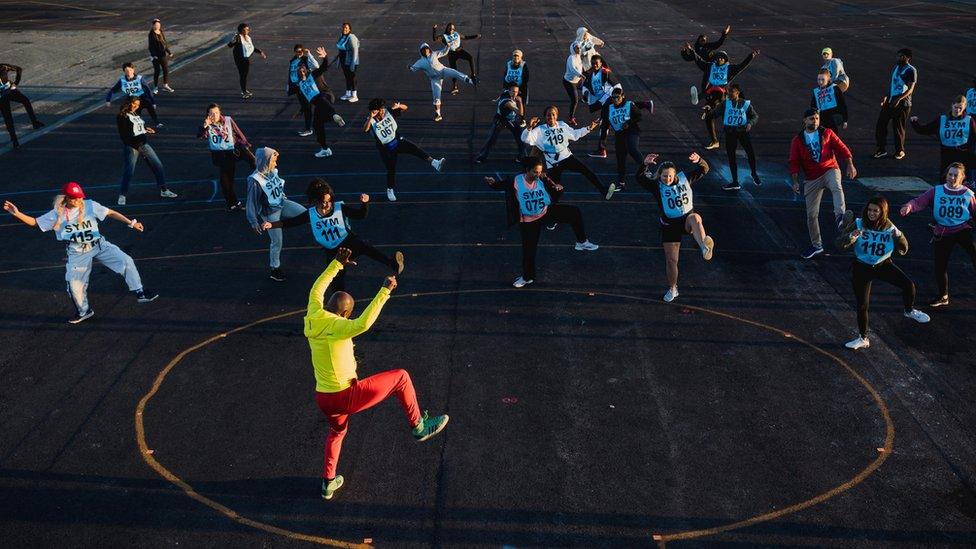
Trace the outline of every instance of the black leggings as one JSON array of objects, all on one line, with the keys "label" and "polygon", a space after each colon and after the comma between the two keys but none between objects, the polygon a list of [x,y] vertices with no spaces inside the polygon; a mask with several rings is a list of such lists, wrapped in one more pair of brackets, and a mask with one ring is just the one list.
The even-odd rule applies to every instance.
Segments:
[{"label": "black leggings", "polygon": [[[449,66],[457,71],[458,67],[458,60],[461,59],[467,60],[469,64],[470,70],[468,75],[473,78],[476,77],[472,56],[467,51],[462,48],[458,48],[456,51],[449,51],[448,56]],[[456,79],[452,79],[453,89],[458,87]]]},{"label": "black leggings", "polygon": [[872,282],[877,279],[891,284],[902,290],[903,303],[905,312],[912,311],[916,294],[915,284],[909,279],[901,269],[889,259],[875,266],[868,265],[858,260],[854,260],[852,270],[852,284],[857,302],[857,316],[859,333],[862,337],[866,337],[868,324],[868,312]]},{"label": "black leggings", "polygon": [[238,201],[234,186],[236,167],[237,162],[242,161],[248,164],[252,172],[256,167],[256,161],[253,152],[249,149],[236,149],[232,151],[212,151],[213,163],[219,168],[219,179],[221,191],[228,207],[235,205]]},{"label": "black leggings", "polygon": [[[725,98],[724,88],[722,92],[714,91],[705,95],[705,99],[712,112],[717,108]],[[717,142],[717,138],[715,118],[706,115],[705,121],[706,129],[709,136],[710,142]]]},{"label": "black leggings", "polygon": [[[368,243],[360,238],[355,234],[350,232],[340,245],[331,250],[325,249],[327,259],[326,263],[331,262],[336,256],[339,248],[348,248],[352,252],[351,259],[361,255],[365,256],[389,267],[394,275],[397,273],[398,265],[394,259],[384,254]],[[330,285],[326,290],[326,294],[330,291],[343,291],[345,288],[345,273],[347,269],[341,269]]]},{"label": "black leggings", "polygon": [[935,275],[939,293],[939,297],[948,296],[948,265],[951,254],[956,245],[960,246],[969,256],[976,270],[976,246],[973,241],[972,229],[966,229],[955,233],[943,236],[934,241],[935,269]]},{"label": "black leggings", "polygon": [[580,100],[580,92],[577,84],[573,84],[564,79],[562,82],[569,100],[569,118],[571,119],[575,117],[575,113]]},{"label": "black leggings", "polygon": [[158,125],[158,118],[156,109],[154,105],[148,101],[144,100],[140,101],[140,105],[135,114],[140,114],[144,109],[148,111],[154,125]]},{"label": "black leggings", "polygon": [[152,62],[154,70],[154,75],[153,79],[154,83],[154,87],[158,87],[160,73],[162,73],[164,86],[169,84],[169,69],[168,65],[169,63],[167,55],[164,54],[160,57],[154,58]]},{"label": "black leggings", "polygon": [[486,159],[490,151],[493,147],[499,134],[503,129],[507,129],[513,136],[518,152],[518,158],[523,158],[524,154],[524,146],[521,138],[522,128],[514,123],[500,119],[496,116],[493,121],[489,136],[478,155],[478,159]]},{"label": "black leggings", "polygon": [[555,183],[560,183],[562,173],[567,170],[573,172],[583,175],[603,196],[607,193],[608,187],[601,182],[594,172],[573,155],[570,156],[559,162],[547,171]]},{"label": "black leggings", "polygon": [[398,146],[391,150],[386,145],[376,144],[379,151],[387,172],[387,189],[393,189],[395,185],[396,166],[398,154],[408,154],[424,160],[431,157],[424,150],[409,140],[402,138],[398,138]]},{"label": "black leggings", "polygon": [[756,160],[749,133],[744,130],[726,128],[725,132],[725,136],[727,155],[731,173],[732,181],[738,184],[738,169],[736,152],[740,143],[746,153],[752,174],[755,179],[756,175]]},{"label": "black leggings", "polygon": [[5,92],[0,99],[0,109],[4,122],[12,143],[17,144],[18,142],[11,109],[11,100],[22,104],[28,116],[35,127],[40,124],[32,107],[30,100],[17,89],[13,89]]},{"label": "black leggings", "polygon": [[332,103],[335,99],[330,92],[320,94],[314,98],[311,104],[314,109],[313,121],[312,122],[314,128],[316,141],[324,149],[328,148],[326,139],[325,128],[326,120],[331,121],[336,112]]},{"label": "black leggings", "polygon": [[306,131],[312,129],[312,121],[313,109],[311,104],[307,100],[300,90],[297,85],[292,83],[289,87],[288,93],[296,96],[300,106],[300,111],[304,117],[305,129]]},{"label": "black leggings", "polygon": [[356,71],[350,67],[346,65],[344,58],[345,53],[343,52],[340,56],[339,63],[342,69],[345,79],[346,87],[345,89],[349,91],[356,91]]},{"label": "black leggings", "polygon": [[242,94],[247,92],[247,80],[250,64],[249,58],[235,57],[235,62],[239,75],[239,83]]},{"label": "black leggings", "polygon": [[627,131],[615,132],[615,151],[617,166],[618,182],[622,183],[626,183],[626,159],[628,155],[640,166],[643,161],[643,156],[638,148],[639,146],[640,134],[636,132]]},{"label": "black leggings", "polygon": [[906,132],[907,125],[910,117],[911,106],[907,106],[904,101],[897,107],[892,107],[887,103],[881,108],[876,125],[876,144],[878,152],[886,150],[886,145],[889,121],[891,124],[894,135],[895,147],[895,153],[904,151]]},{"label": "black leggings", "polygon": [[523,271],[522,275],[525,280],[534,280],[536,273],[535,259],[541,232],[543,226],[561,223],[570,223],[578,243],[584,242],[586,238],[581,211],[575,206],[556,204],[551,204],[542,218],[531,222],[520,223],[520,228],[522,239],[522,255]]}]

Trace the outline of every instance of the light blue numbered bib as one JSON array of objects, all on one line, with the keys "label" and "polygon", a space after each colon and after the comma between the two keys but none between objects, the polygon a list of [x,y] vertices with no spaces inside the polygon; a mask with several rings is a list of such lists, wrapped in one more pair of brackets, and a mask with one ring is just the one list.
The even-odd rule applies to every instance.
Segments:
[{"label": "light blue numbered bib", "polygon": [[342,212],[343,201],[334,202],[332,214],[328,216],[323,217],[319,215],[315,207],[308,208],[309,214],[310,226],[314,237],[317,242],[324,247],[330,250],[337,248],[345,239],[348,235],[349,231],[348,221],[345,218]]},{"label": "light blue numbered bib", "polygon": [[456,51],[460,47],[461,43],[461,35],[456,31],[450,34],[443,34],[444,38],[451,51]]},{"label": "light blue numbered bib", "polygon": [[631,117],[632,101],[626,101],[619,107],[617,107],[611,103],[608,108],[609,121],[614,130],[618,132],[622,130],[624,124],[630,120]]},{"label": "light blue numbered bib", "polygon": [[73,252],[82,253],[89,251],[97,242],[101,237],[99,230],[98,218],[94,213],[91,200],[84,200],[84,214],[83,219],[79,222],[77,216],[74,222],[63,221],[58,231],[57,236],[58,240],[68,242],[68,249]]},{"label": "light blue numbered bib", "polygon": [[221,132],[217,131],[214,125],[210,125],[207,129],[208,135],[208,143],[210,150],[217,151],[224,151],[233,150],[235,146],[234,136],[233,131],[232,120],[230,116],[225,116],[225,121]]},{"label": "light blue numbered bib", "polygon": [[371,123],[373,131],[380,143],[386,145],[395,139],[398,127],[395,118],[391,115],[389,110],[387,110],[383,118],[379,121],[372,120]]},{"label": "light blue numbered bib", "polygon": [[531,190],[527,188],[524,175],[518,175],[515,179],[515,189],[519,204],[521,215],[525,217],[537,216],[544,213],[546,208],[551,204],[551,199],[542,180],[537,180],[535,188]]},{"label": "light blue numbered bib", "polygon": [[961,147],[968,143],[970,135],[971,120],[969,114],[957,120],[949,119],[947,115],[941,115],[939,132],[940,140],[943,146],[952,148]]},{"label": "light blue numbered bib", "polygon": [[299,88],[306,100],[310,102],[321,93],[315,81],[315,78],[309,75],[303,80],[300,80],[298,84]]},{"label": "light blue numbered bib", "polygon": [[679,218],[689,213],[693,210],[693,196],[690,184],[686,176],[682,171],[677,174],[677,181],[671,185],[667,185],[659,181],[659,189],[665,217],[672,219]]},{"label": "light blue numbered bib", "polygon": [[724,86],[728,84],[728,80],[729,64],[727,63],[720,65],[713,62],[710,68],[709,75],[709,83],[713,86]]},{"label": "light blue numbered bib", "polygon": [[854,250],[857,260],[868,265],[877,265],[889,258],[892,254],[894,250],[894,241],[897,228],[893,227],[888,230],[880,231],[870,230],[863,228],[862,219],[858,218],[856,221],[856,228],[863,232],[854,244]]},{"label": "light blue numbered bib", "polygon": [[283,189],[285,181],[279,177],[277,168],[270,173],[266,175],[256,172],[252,175],[257,180],[266,196],[269,206],[276,209],[281,207],[284,197]]},{"label": "light blue numbered bib", "polygon": [[120,79],[121,90],[123,94],[134,97],[138,97],[144,94],[142,83],[142,75],[137,75],[133,80],[129,81],[123,75]]},{"label": "light blue numbered bib", "polygon": [[824,111],[833,109],[837,107],[836,85],[832,84],[823,89],[818,87],[813,89],[813,94],[817,107],[818,111]]},{"label": "light blue numbered bib", "polygon": [[974,191],[967,189],[964,193],[957,195],[951,195],[946,192],[944,184],[935,188],[933,200],[933,215],[937,224],[944,227],[954,227],[969,221],[971,217],[969,206],[974,196]]},{"label": "light blue numbered bib", "polygon": [[727,99],[725,106],[725,114],[723,123],[727,127],[743,127],[747,125],[747,112],[752,101],[747,100],[742,103],[741,107],[736,108],[730,99]]},{"label": "light blue numbered bib", "polygon": [[507,63],[507,68],[506,73],[505,82],[509,82],[517,84],[522,86],[522,76],[525,63],[520,64],[518,68],[513,68],[511,59]]}]

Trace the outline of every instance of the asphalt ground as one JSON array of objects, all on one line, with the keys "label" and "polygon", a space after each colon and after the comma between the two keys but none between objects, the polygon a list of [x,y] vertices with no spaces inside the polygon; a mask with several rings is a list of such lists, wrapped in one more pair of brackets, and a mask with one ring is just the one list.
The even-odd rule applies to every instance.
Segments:
[{"label": "asphalt ground", "polygon": [[[89,293],[96,317],[75,327],[63,288],[63,248],[51,239],[6,218],[0,223],[0,538],[7,547],[305,546],[372,543],[378,546],[952,546],[976,541],[975,274],[957,251],[950,272],[952,305],[931,311],[923,303],[935,293],[926,214],[895,219],[910,239],[910,255],[895,261],[918,283],[921,308],[933,315],[928,326],[901,317],[900,296],[877,283],[872,296],[872,348],[850,353],[842,344],[856,333],[848,256],[831,252],[808,262],[797,257],[807,242],[803,206],[788,188],[785,160],[819,65],[819,49],[830,44],[854,81],[849,95],[851,127],[843,136],[863,177],[919,176],[931,182],[939,157],[936,141],[910,134],[905,161],[870,160],[878,98],[884,93],[897,48],[912,47],[921,79],[912,110],[926,121],[966,87],[975,46],[946,30],[970,27],[976,8],[964,3],[526,2],[322,3],[275,7],[240,2],[174,11],[172,17],[198,21],[239,9],[268,58],[251,66],[252,101],[238,95],[230,51],[220,51],[179,69],[171,78],[178,93],[159,97],[164,126],[152,142],[180,199],[161,202],[141,164],[127,206],[119,209],[145,223],[145,234],[105,221],[103,233],[135,258],[147,287],[160,291],[159,301],[138,306],[118,277],[100,266],[94,270]],[[504,203],[480,178],[513,172],[514,147],[502,135],[490,162],[471,161],[484,140],[503,65],[513,46],[524,50],[532,70],[531,114],[566,103],[560,83],[567,49],[577,26],[588,25],[630,96],[655,99],[640,148],[679,162],[706,142],[697,109],[688,103],[687,88],[701,79],[677,49],[703,31],[734,25],[727,48],[734,61],[756,46],[763,53],[738,80],[762,117],[753,134],[765,184],[729,195],[719,188],[727,179],[724,150],[708,152],[714,172],[696,186],[695,204],[717,246],[707,264],[687,241],[681,257],[680,299],[669,305],[653,198],[633,185],[607,203],[582,180],[568,175],[566,202],[581,206],[596,252],[575,252],[566,227],[545,233],[535,286],[515,291],[508,284],[519,274],[519,233],[505,228]],[[322,253],[305,229],[286,231],[282,284],[267,279],[267,238],[250,233],[242,215],[224,211],[206,146],[194,136],[207,103],[220,102],[256,146],[274,146],[293,199],[313,175],[326,176],[343,198],[372,194],[369,219],[355,223],[355,232],[387,251],[404,250],[408,269],[372,331],[357,339],[361,375],[402,367],[412,375],[423,408],[452,415],[443,435],[418,446],[395,403],[386,403],[353,417],[338,468],[347,483],[334,501],[318,498],[325,421],[314,403],[310,360],[300,321],[309,285],[325,266]],[[81,181],[90,196],[113,208],[120,168],[115,108],[102,108],[0,157],[3,198],[38,214],[48,207],[53,194],[67,180]],[[299,138],[296,102],[282,93],[287,62],[293,44],[324,45],[331,53],[339,22],[350,20],[363,43],[359,104],[340,103],[345,129],[328,128],[335,156],[316,160],[313,138]],[[431,26],[453,18],[462,33],[482,33],[465,45],[477,60],[484,84],[445,98],[444,122],[433,123],[427,79],[407,71]],[[402,158],[396,201],[385,199],[383,169],[371,140],[360,132],[367,97],[404,100],[410,106],[400,132],[448,164],[438,175],[419,160]],[[365,259],[349,274],[348,287],[362,307],[380,286],[383,268]],[[45,30],[78,26],[129,28],[109,17],[42,17]],[[860,209],[871,192],[856,182],[844,181],[850,207]],[[609,182],[614,160],[584,159]],[[574,144],[578,156],[595,148],[596,135]],[[825,242],[833,239],[826,202],[823,218]],[[339,71],[329,71],[332,88],[343,92]],[[31,3],[31,17],[56,7]],[[886,193],[894,205],[912,194]]]}]

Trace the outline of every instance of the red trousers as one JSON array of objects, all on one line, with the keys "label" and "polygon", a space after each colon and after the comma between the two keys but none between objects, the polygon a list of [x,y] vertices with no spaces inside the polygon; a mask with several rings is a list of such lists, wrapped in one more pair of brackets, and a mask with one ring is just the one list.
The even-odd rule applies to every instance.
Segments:
[{"label": "red trousers", "polygon": [[382,372],[359,380],[353,380],[352,385],[346,389],[335,393],[324,393],[316,392],[316,404],[327,417],[330,427],[325,443],[324,452],[325,456],[323,478],[331,479],[336,476],[336,469],[342,443],[347,430],[349,415],[371,408],[394,394],[398,399],[412,428],[420,422],[421,416],[414,388],[408,372],[402,369]]}]

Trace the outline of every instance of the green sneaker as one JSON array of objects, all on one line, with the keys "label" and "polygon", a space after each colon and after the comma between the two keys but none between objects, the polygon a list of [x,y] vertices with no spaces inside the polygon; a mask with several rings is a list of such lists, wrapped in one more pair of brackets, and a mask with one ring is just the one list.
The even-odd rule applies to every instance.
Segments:
[{"label": "green sneaker", "polygon": [[417,426],[413,428],[412,432],[416,441],[421,442],[425,441],[442,431],[449,421],[449,415],[436,416],[432,418],[428,418],[428,412],[424,411],[420,421]]},{"label": "green sneaker", "polygon": [[344,480],[341,475],[337,475],[332,481],[329,481],[324,478],[322,480],[322,498],[326,500],[331,500],[335,494],[344,484]]}]

